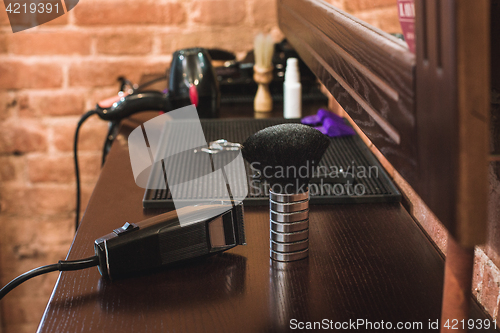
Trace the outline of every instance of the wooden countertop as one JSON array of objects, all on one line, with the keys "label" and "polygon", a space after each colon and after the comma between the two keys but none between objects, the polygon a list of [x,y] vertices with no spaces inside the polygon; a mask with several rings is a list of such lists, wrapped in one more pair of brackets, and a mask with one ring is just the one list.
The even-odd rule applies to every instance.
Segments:
[{"label": "wooden countertop", "polygon": [[[284,264],[269,260],[269,212],[266,206],[245,207],[246,246],[239,246],[225,253],[149,275],[110,282],[102,278],[96,268],[61,273],[39,327],[39,332],[268,332],[290,331],[291,318],[300,322],[330,320],[341,323],[363,319],[375,323],[422,322],[422,332],[429,331],[428,322],[440,318],[444,261],[436,249],[401,205],[385,204],[315,205],[310,206],[310,254],[308,259]],[[125,121],[110,152],[69,253],[68,260],[93,256],[93,240],[128,222],[136,222],[152,215],[142,209],[143,190],[135,185],[131,170],[126,139],[129,132],[141,123],[138,119]],[[487,318],[474,302],[471,318]]]}]

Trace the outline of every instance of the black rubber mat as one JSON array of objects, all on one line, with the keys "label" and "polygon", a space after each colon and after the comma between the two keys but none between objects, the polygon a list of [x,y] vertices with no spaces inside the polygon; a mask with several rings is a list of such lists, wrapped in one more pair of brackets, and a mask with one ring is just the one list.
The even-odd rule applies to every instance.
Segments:
[{"label": "black rubber mat", "polygon": [[[401,198],[400,194],[382,167],[358,135],[331,139],[331,143],[311,179],[309,187],[311,204],[361,203],[374,202],[398,202]],[[231,142],[242,143],[252,134],[266,127],[287,122],[298,122],[298,120],[272,119],[224,119],[220,120],[200,120],[207,143],[220,139],[225,139]],[[161,165],[154,165],[149,181],[150,188],[145,191],[143,202],[144,208],[174,208],[171,194],[167,186],[158,186],[165,183],[165,176]],[[195,174],[209,174],[211,170],[201,170],[202,160],[208,158],[207,154],[196,154],[189,152],[181,155],[163,167],[171,169],[170,174],[175,174],[176,183],[181,184],[187,180],[192,180],[196,177],[188,166],[193,165],[197,166]],[[266,181],[261,181],[258,174],[246,161],[248,195],[243,202],[248,205],[268,205],[268,192],[269,186]],[[214,199],[227,195],[225,186],[217,186],[208,188],[195,182],[188,182],[186,188],[182,188],[181,195],[177,200],[188,202],[198,202],[207,198]],[[232,160],[237,153],[226,153],[214,155],[215,168],[225,165]],[[213,184],[225,184],[221,181]]]}]

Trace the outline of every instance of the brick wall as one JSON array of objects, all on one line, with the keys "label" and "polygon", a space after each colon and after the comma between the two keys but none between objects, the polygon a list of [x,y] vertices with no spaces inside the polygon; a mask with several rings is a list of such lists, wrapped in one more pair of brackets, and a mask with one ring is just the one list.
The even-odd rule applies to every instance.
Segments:
[{"label": "brick wall", "polygon": [[[0,284],[4,285],[14,277],[32,268],[55,262],[65,257],[74,234],[73,227],[75,200],[74,174],[71,149],[75,126],[81,114],[92,107],[98,100],[117,93],[117,76],[124,75],[136,83],[143,74],[163,72],[170,64],[172,51],[189,46],[220,47],[236,52],[240,56],[251,48],[254,35],[260,31],[271,32],[276,40],[283,38],[277,26],[275,2],[266,0],[189,0],[185,1],[81,0],[79,4],[69,13],[39,27],[13,34],[10,29],[4,5],[0,1]],[[34,332],[37,326],[57,277],[56,272],[33,279],[19,287],[1,302],[1,320],[4,332]],[[90,119],[81,130],[79,151],[83,191],[82,209],[84,209],[99,174],[102,143],[106,132],[106,124],[98,119]],[[394,0],[331,0],[338,6],[387,31],[400,32]]]}]

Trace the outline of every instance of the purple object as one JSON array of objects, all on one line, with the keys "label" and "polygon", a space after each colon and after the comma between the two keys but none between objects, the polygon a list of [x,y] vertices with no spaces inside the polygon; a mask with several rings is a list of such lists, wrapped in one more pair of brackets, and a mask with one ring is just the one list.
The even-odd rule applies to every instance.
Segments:
[{"label": "purple object", "polygon": [[316,115],[307,116],[301,119],[302,124],[308,125],[310,126],[319,125],[327,118],[333,118],[342,119],[342,118],[324,109],[319,109]]},{"label": "purple object", "polygon": [[341,117],[339,121],[331,118],[326,118],[323,122],[323,126],[314,127],[318,130],[324,134],[330,137],[334,137],[349,136],[356,134],[352,127],[346,124]]},{"label": "purple object", "polygon": [[352,127],[345,123],[344,118],[337,115],[324,109],[319,109],[316,115],[308,116],[304,117],[301,121],[303,124],[311,126],[320,125],[320,126],[313,127],[318,130],[322,133],[330,137],[335,137],[355,135],[356,133]]}]

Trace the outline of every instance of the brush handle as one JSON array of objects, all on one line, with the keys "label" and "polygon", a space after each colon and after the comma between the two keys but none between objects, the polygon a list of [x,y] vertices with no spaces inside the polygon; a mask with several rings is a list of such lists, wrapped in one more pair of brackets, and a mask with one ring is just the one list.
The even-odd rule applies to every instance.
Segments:
[{"label": "brush handle", "polygon": [[309,233],[309,191],[294,194],[280,193],[275,193],[271,187],[270,192],[270,256],[273,260],[285,262],[299,260],[308,257]]},{"label": "brush handle", "polygon": [[272,75],[273,67],[263,68],[258,66],[254,66],[254,79],[257,84],[258,82],[258,89],[254,101],[254,111],[259,112],[268,112],[272,111],[272,98],[269,89],[269,84],[272,80]]}]

